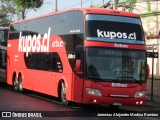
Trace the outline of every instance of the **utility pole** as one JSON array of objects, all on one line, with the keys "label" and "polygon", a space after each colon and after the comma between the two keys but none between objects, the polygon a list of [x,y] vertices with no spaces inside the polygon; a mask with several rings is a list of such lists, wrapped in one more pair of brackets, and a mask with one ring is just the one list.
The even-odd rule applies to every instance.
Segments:
[{"label": "utility pole", "polygon": [[84,1],[81,0],[81,9],[82,7],[82,2]]},{"label": "utility pole", "polygon": [[[160,17],[157,15],[157,16],[155,16],[156,17],[156,34],[155,35],[158,36],[160,31],[159,30],[160,28],[159,28],[159,19],[158,18]],[[159,4],[159,1],[157,1],[157,3],[156,3],[156,11],[158,13],[159,10],[159,5],[158,4]],[[159,52],[160,49],[159,44],[160,44],[159,40],[157,39],[157,44],[158,44],[157,46],[157,51]],[[160,66],[159,58],[158,57],[157,64],[158,64],[158,66]],[[159,69],[157,69],[158,70],[158,74],[160,70]],[[158,68],[159,68],[159,67]]]},{"label": "utility pole", "polygon": [[113,0],[113,9],[116,10],[117,8],[117,0]]},{"label": "utility pole", "polygon": [[57,5],[57,0],[55,0],[55,12],[59,11],[58,10]]}]

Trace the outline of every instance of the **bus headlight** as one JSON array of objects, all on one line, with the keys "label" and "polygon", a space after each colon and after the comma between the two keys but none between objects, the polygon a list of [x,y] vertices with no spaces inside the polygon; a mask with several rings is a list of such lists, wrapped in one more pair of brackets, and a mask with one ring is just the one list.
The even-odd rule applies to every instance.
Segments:
[{"label": "bus headlight", "polygon": [[142,97],[146,95],[146,92],[144,91],[140,91],[135,93],[135,97]]},{"label": "bus headlight", "polygon": [[101,91],[97,89],[86,88],[86,92],[91,95],[102,96]]}]

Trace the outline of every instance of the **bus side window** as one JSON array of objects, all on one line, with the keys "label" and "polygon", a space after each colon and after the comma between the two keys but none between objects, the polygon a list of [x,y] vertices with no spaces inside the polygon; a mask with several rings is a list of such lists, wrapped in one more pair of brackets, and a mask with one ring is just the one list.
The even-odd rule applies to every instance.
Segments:
[{"label": "bus side window", "polygon": [[0,50],[0,68],[5,68],[6,66],[6,51],[4,50]]},{"label": "bus side window", "polygon": [[31,69],[35,69],[36,68],[35,63],[35,54],[31,53],[31,57],[29,67]]},{"label": "bus side window", "polygon": [[0,43],[5,42],[4,37],[4,32],[2,31],[0,31]]},{"label": "bus side window", "polygon": [[44,70],[51,71],[52,70],[51,67],[52,66],[51,63],[51,53],[45,53],[44,56],[43,69]]},{"label": "bus side window", "polygon": [[27,68],[31,68],[32,61],[33,57],[32,59],[32,53],[29,53],[27,57],[25,53],[24,56],[24,57],[26,65]]},{"label": "bus side window", "polygon": [[52,53],[52,68],[54,72],[62,72],[63,70],[63,68],[61,60],[58,54],[59,53]]},{"label": "bus side window", "polygon": [[83,46],[81,45],[77,45],[76,47],[75,54],[75,58],[78,59],[83,59]]}]

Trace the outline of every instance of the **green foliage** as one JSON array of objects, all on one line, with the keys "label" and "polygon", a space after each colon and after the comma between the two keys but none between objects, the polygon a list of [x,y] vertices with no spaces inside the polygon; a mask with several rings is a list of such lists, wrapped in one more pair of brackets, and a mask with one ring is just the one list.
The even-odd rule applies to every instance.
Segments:
[{"label": "green foliage", "polygon": [[43,0],[13,0],[13,1],[15,4],[17,9],[20,10],[23,8],[28,9],[32,9],[41,7],[42,3],[43,5]]},{"label": "green foliage", "polygon": [[43,0],[13,0],[13,1],[16,6],[16,9],[19,13],[20,11],[22,15],[22,19],[25,19],[25,14],[27,13],[25,13],[27,9],[31,9],[36,10],[36,9],[41,7],[43,3]]},{"label": "green foliage", "polygon": [[[133,12],[135,4],[137,1],[138,0],[119,0],[117,4],[117,7],[121,7],[124,9],[121,9],[125,11],[127,9],[131,12]],[[110,2],[112,1],[105,3],[107,4],[101,5],[93,5],[90,7],[99,8],[106,8],[113,9],[113,6]]]},{"label": "green foliage", "polygon": [[150,0],[147,0],[147,2],[148,12],[151,12],[151,9]]},{"label": "green foliage", "polygon": [[6,15],[4,14],[2,15],[0,15],[0,26],[7,27],[9,26],[10,21],[8,20]]},{"label": "green foliage", "polygon": [[[118,6],[122,6],[127,9],[129,9],[129,12],[133,12],[134,8],[134,4],[138,1],[136,0],[124,0],[120,2],[119,1]],[[130,6],[127,5],[131,4],[130,5]]]},{"label": "green foliage", "polygon": [[15,13],[14,4],[13,6],[13,1],[9,0],[0,0],[0,4],[1,2],[0,7],[0,26],[9,26],[9,24],[12,20],[12,17]]}]

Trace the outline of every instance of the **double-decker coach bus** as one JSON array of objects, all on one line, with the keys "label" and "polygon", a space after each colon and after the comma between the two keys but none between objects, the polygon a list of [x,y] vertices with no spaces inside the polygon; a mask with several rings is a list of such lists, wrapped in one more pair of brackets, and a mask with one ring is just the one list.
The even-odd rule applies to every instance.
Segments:
[{"label": "double-decker coach bus", "polygon": [[7,55],[7,83],[14,86],[14,90],[22,92],[24,89],[28,89],[60,98],[63,104],[67,105],[71,101],[86,104],[95,104],[118,105],[116,106],[125,105],[133,105],[137,106],[145,105],[146,97],[145,90],[146,92],[146,79],[147,75],[146,50],[143,31],[141,21],[138,15],[136,14],[120,11],[90,8],[82,9],[77,8],[48,14],[43,16],[11,23],[8,44]]},{"label": "double-decker coach bus", "polygon": [[0,82],[6,82],[6,60],[7,56],[6,53],[7,55],[6,49],[7,51],[7,46],[8,32],[9,28],[7,27],[0,27]]}]

